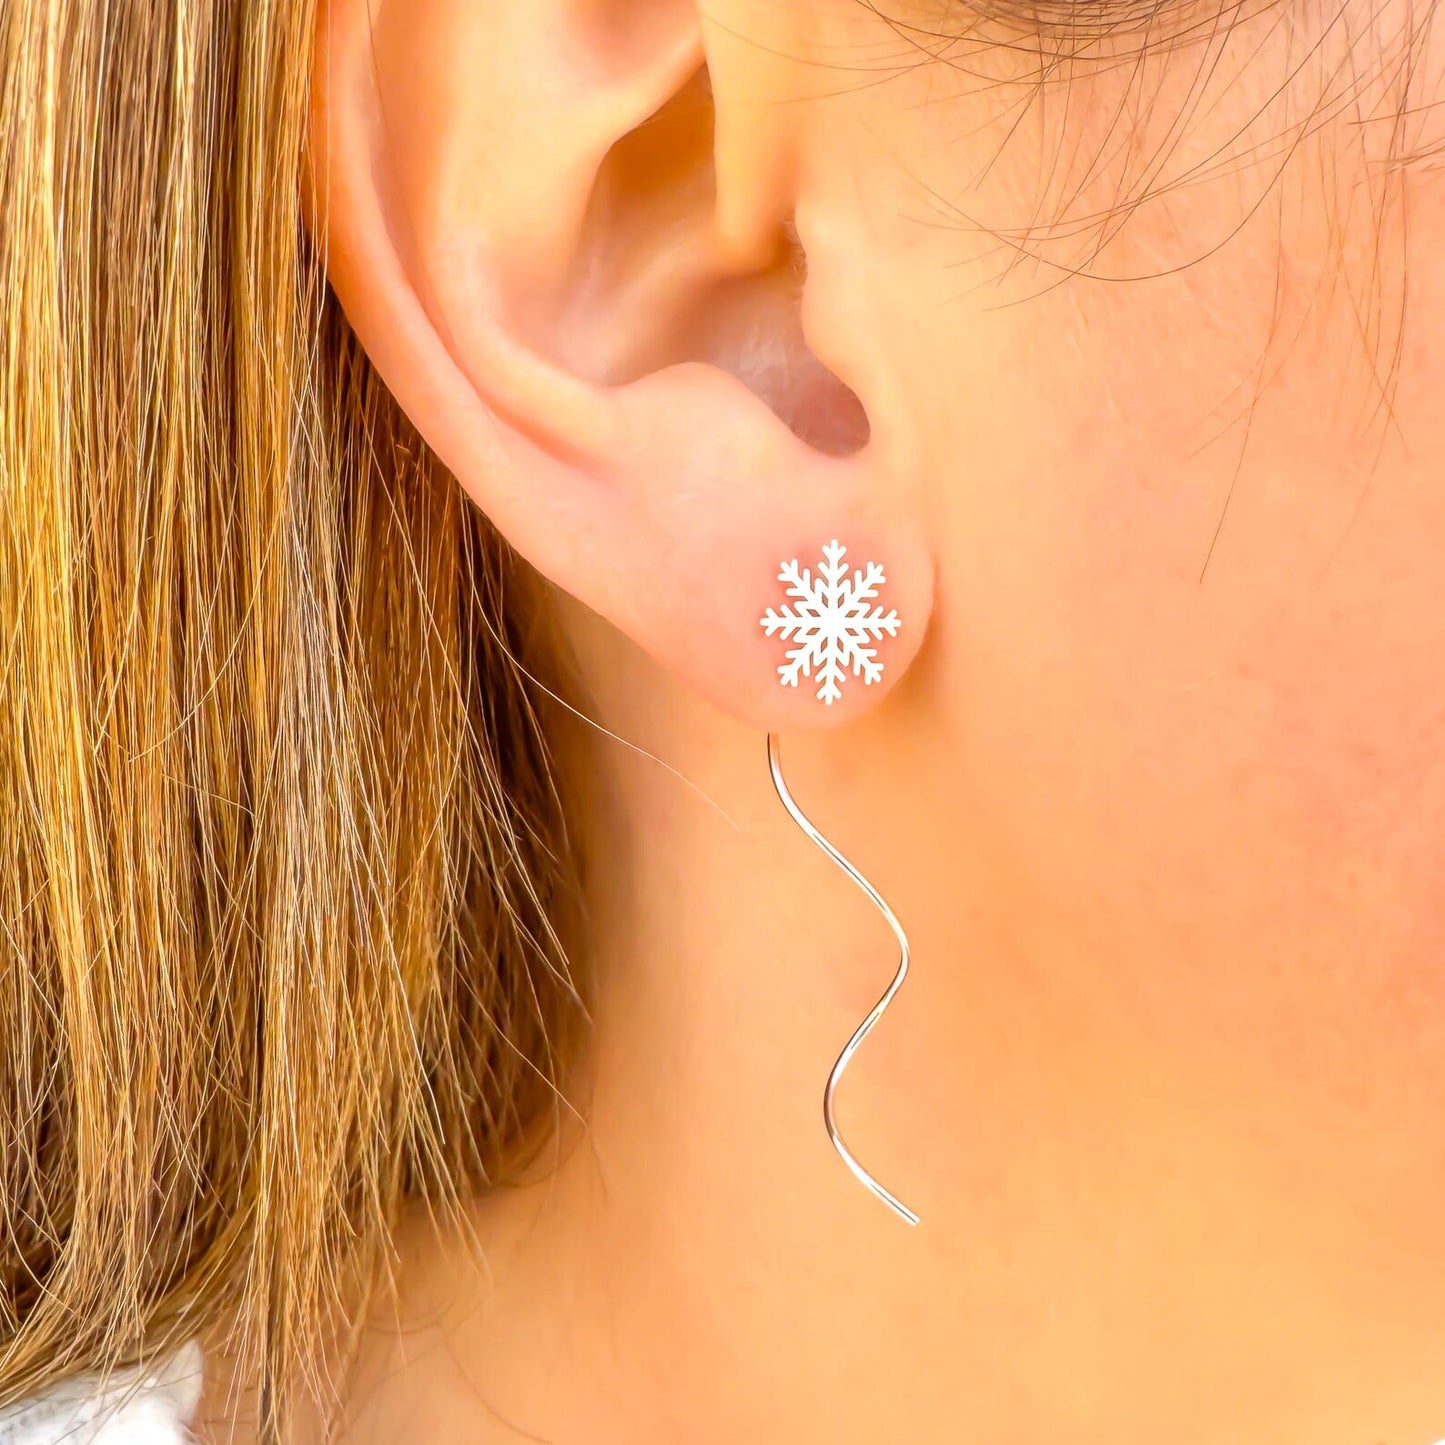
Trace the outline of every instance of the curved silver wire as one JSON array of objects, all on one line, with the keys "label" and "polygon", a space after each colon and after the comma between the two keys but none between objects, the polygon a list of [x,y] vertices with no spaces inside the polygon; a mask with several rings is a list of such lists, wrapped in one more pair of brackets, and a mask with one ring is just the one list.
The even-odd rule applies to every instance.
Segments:
[{"label": "curved silver wire", "polygon": [[906,934],[894,913],[876,889],[815,826],[795,802],[782,775],[778,734],[769,733],[767,737],[770,774],[780,800],[798,826],[865,894],[880,911],[894,933],[900,948],[899,964],[892,981],[841,1051],[828,1076],[823,1095],[824,1122],[831,1141],[848,1168],[866,1188],[910,1225],[918,1224],[920,1217],[899,1200],[858,1162],[841,1137],[834,1116],[834,1095],[838,1082],[854,1053],[879,1020],[902,984],[909,966],[910,952]]}]

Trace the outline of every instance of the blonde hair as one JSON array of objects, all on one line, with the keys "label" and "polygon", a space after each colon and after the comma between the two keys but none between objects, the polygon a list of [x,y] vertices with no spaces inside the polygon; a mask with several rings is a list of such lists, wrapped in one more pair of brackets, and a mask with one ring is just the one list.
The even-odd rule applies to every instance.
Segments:
[{"label": "blonde hair", "polygon": [[329,295],[299,219],[314,3],[203,4],[203,0],[23,0],[0,7],[0,1044],[0,1405],[60,1376],[136,1359],[232,1321],[260,1388],[266,1433],[277,1434],[293,1378],[318,1345],[322,1322],[376,1263],[407,1198],[448,1209],[507,1175],[534,1121],[547,1122],[584,1013],[561,946],[574,869],[527,670],[550,655],[536,585],[429,455],[373,373]]}]

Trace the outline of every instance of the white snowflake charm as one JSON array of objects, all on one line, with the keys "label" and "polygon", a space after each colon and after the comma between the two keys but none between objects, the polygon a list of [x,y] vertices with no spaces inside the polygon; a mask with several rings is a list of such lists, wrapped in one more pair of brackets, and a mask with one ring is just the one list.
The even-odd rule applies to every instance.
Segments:
[{"label": "white snowflake charm", "polygon": [[789,601],[779,610],[771,608],[759,619],[769,638],[776,634],[793,644],[787,651],[788,660],[777,668],[781,685],[797,687],[800,677],[810,677],[819,684],[816,697],[827,706],[842,698],[842,683],[849,671],[869,685],[881,680],[883,669],[872,643],[896,634],[901,622],[895,610],[884,611],[876,602],[878,588],[886,581],[883,566],[870,561],[864,570],[854,570],[850,578],[843,559],[847,549],[835,539],[822,547],[823,556],[816,578],[795,559],[783,562],[777,580],[786,583]]}]

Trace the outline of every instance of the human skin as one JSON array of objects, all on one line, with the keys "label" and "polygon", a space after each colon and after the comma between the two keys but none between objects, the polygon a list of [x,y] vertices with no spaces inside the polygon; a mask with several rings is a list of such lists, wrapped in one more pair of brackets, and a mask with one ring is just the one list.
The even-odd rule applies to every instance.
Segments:
[{"label": "human skin", "polygon": [[[930,60],[888,21],[964,34],[962,5],[874,11],[854,0],[528,0],[334,0],[317,37],[323,230],[336,291],[385,380],[472,497],[550,581],[589,720],[558,731],[588,859],[586,961],[598,980],[581,1131],[541,1182],[479,1203],[474,1222],[485,1265],[417,1220],[404,1234],[397,1297],[366,1338],[346,1412],[354,1441],[909,1442],[1423,1445],[1445,1434],[1445,1061],[1445,594],[1445,171],[1430,155],[1445,135],[1445,43],[1404,0],[1270,6],[1138,60],[1135,31],[1037,82],[1038,33],[1005,26]],[[853,684],[837,710],[779,689],[757,616],[780,599],[775,564],[834,535],[884,564],[904,626],[877,688]],[[828,1067],[895,967],[886,927],[778,807],[763,748],[776,728],[798,800],[887,896],[911,934],[914,969],[839,1090],[850,1145],[923,1219],[910,1230],[855,1184],[825,1138],[818,1102]],[[870,427],[867,446],[846,450],[856,407],[812,358],[850,387]],[[1190,17],[1165,7],[1155,39]]]}]

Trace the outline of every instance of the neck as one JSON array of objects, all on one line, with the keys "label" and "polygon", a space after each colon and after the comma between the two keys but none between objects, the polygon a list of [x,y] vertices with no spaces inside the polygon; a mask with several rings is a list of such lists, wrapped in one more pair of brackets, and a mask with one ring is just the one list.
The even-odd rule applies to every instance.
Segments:
[{"label": "neck", "polygon": [[[557,1440],[678,1440],[675,1420],[701,1416],[750,1439],[764,1417],[776,1431],[793,1411],[795,1428],[771,1438],[816,1437],[830,1379],[862,1379],[889,1345],[889,1320],[923,1300],[945,1253],[958,1246],[938,1210],[923,1230],[912,1230],[855,1181],[827,1138],[820,1109],[824,1083],[839,1051],[895,973],[898,945],[880,913],[785,813],[769,775],[765,740],[678,696],[660,695],[643,659],[609,649],[587,673],[594,715],[634,746],[582,725],[567,729],[568,770],[586,801],[587,959],[597,998],[585,1079],[573,1099],[587,1123],[571,1130],[540,1183],[484,1201],[476,1217],[486,1259],[465,1288],[454,1252],[437,1249],[420,1226],[404,1285],[403,1313],[436,1320],[454,1359],[467,1361],[468,1385],[453,1397],[430,1382],[422,1392],[432,1406],[475,1415],[478,1397],[522,1431]],[[922,1212],[939,1185],[938,1111],[965,1088],[952,1069],[975,1052],[944,974],[910,979],[885,1020],[856,1055],[837,1092],[838,1123],[859,1160]],[[782,739],[787,779],[803,808],[907,915],[909,892],[934,886],[911,857],[889,801],[909,795],[884,767],[849,771],[859,743],[804,736]],[[857,1398],[841,1402],[836,1439],[857,1428]],[[413,1420],[418,1401],[398,1385],[392,1399]],[[797,1388],[768,1388],[783,1360]],[[381,1439],[399,1420],[369,1416]],[[524,1438],[494,1420],[498,1441]],[[871,1439],[888,1438],[882,1416]]]},{"label": "neck", "polygon": [[[499,1192],[475,1207],[471,1242],[438,1241],[425,1220],[404,1233],[397,1310],[369,1335],[351,1393],[351,1445],[422,1435],[440,1445],[547,1439],[561,1445],[804,1439],[866,1445],[907,1435],[920,1441],[1147,1438],[1190,1418],[1189,1439],[1290,1440],[1328,1422],[1332,1438],[1422,1438],[1438,1414],[1437,1288],[1417,1268],[1436,1229],[1430,1192],[1385,1245],[1373,1227],[1357,1149],[1333,1147],[1345,1111],[1318,1091],[1287,1091],[1270,1048],[1256,1046],[1208,1001],[1209,964],[1234,944],[1200,911],[1176,937],[1136,903],[1065,886],[1088,871],[1091,854],[1068,828],[1067,795],[1049,796],[1049,828],[1013,850],[1020,825],[996,800],[1042,808],[1026,777],[994,779],[973,798],[932,786],[939,739],[907,735],[908,716],[783,742],[787,780],[803,809],[882,891],[910,933],[915,964],[887,1017],[856,1056],[838,1093],[838,1119],[851,1149],[923,1217],[909,1229],[852,1178],[823,1131],[822,1088],[838,1052],[894,974],[897,947],[882,916],[797,827],[774,795],[764,741],[664,687],[644,660],[581,615],[570,619],[597,717],[633,747],[579,724],[563,739],[585,826],[588,967],[596,977],[595,1024],[572,1125],[535,1183]],[[1368,1278],[1346,1263],[1374,1259]]]}]

